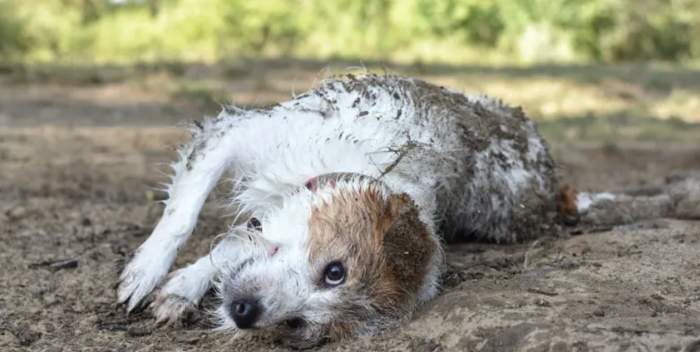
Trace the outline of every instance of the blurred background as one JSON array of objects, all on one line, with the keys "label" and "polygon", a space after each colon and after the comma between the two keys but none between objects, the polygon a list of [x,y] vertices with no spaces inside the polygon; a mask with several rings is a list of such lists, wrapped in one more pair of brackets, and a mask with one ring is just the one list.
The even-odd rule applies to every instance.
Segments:
[{"label": "blurred background", "polygon": [[[688,161],[700,159],[700,0],[689,0],[130,0],[0,0],[0,194],[19,197],[67,195],[73,198],[136,199],[159,197],[149,190],[159,179],[152,169],[154,163],[171,160],[173,146],[188,136],[174,126],[183,121],[216,115],[223,103],[250,108],[290,99],[293,93],[305,92],[326,75],[366,69],[410,75],[472,94],[485,93],[522,107],[538,123],[541,133],[550,141],[561,169],[593,168],[593,155],[568,157],[561,151],[573,151],[575,145],[603,145],[600,172],[616,174],[611,165],[627,164],[632,178],[609,185],[652,183],[647,171],[661,178],[667,168],[692,168]],[[675,158],[671,143],[690,150],[686,156]],[[598,179],[581,185],[605,186]]]},{"label": "blurred background", "polygon": [[[323,68],[337,74],[352,66],[412,75],[470,92],[496,95],[515,105],[523,105],[550,139],[675,139],[697,137],[700,132],[692,123],[700,121],[700,74],[694,69],[700,61],[700,0],[265,0],[0,0],[0,84],[0,126],[35,124],[142,125],[169,123],[216,113],[220,102],[252,107],[288,99],[293,91],[309,90],[315,78],[324,76]],[[27,107],[40,108],[32,96],[57,109],[25,111]],[[61,117],[61,106],[70,103],[67,116]]]}]

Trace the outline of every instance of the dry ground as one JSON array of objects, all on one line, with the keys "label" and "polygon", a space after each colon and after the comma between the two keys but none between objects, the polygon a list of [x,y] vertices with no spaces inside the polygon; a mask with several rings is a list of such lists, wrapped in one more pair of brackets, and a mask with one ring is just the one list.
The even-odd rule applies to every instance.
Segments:
[{"label": "dry ground", "polygon": [[[213,79],[210,69],[193,67],[182,73],[175,67],[178,79],[164,78],[162,72],[111,79],[110,71],[71,72],[59,79],[59,73],[11,72],[0,77],[0,266],[0,351],[286,351],[271,335],[236,340],[208,332],[205,318],[188,327],[156,329],[147,315],[127,317],[113,308],[114,262],[143,242],[160,216],[159,194],[149,191],[161,178],[153,164],[170,160],[172,146],[185,135],[171,125],[212,112],[211,89],[169,89],[178,84],[188,87]],[[449,270],[445,276],[445,292],[422,310],[410,325],[376,337],[322,346],[321,351],[700,351],[700,222],[659,221],[635,228],[579,233],[563,232],[561,238],[520,245],[463,244],[448,249]],[[615,76],[615,69],[596,73],[610,81],[585,83],[586,72],[464,70],[448,74],[418,72],[423,76],[437,80],[486,81],[484,91],[504,92],[493,87],[518,87],[523,94],[508,93],[544,121],[543,107],[598,94],[611,86],[636,92],[630,99],[643,99],[650,108],[640,112],[634,103],[618,107],[572,105],[549,118],[592,114],[593,121],[542,125],[551,140],[563,180],[584,190],[608,190],[660,184],[671,171],[700,171],[700,129],[685,122],[660,123],[654,109],[679,91],[697,93],[699,88],[689,83],[694,72],[655,73],[653,85],[634,74]],[[250,66],[218,68],[226,78],[215,82],[226,94],[235,93],[240,104],[286,99],[297,73],[297,84],[306,89],[318,70],[270,66],[264,75]],[[207,252],[211,238],[226,227],[216,207],[205,208],[197,231],[176,261],[178,268]],[[598,117],[609,115],[608,108],[624,116],[625,129],[645,133],[613,134],[623,129],[607,118],[603,127],[596,125]],[[678,120],[691,121],[699,117],[692,95]],[[526,78],[538,85],[541,104],[527,98]],[[597,134],[589,131],[614,131],[603,136],[606,143],[595,142]],[[615,103],[617,98],[601,96],[599,102]],[[560,92],[567,84],[574,87],[568,95]],[[549,101],[542,89],[553,86]],[[578,137],[587,137],[588,143],[570,141]],[[646,142],[619,139],[631,136]],[[142,83],[162,80],[154,87]],[[611,144],[610,136],[621,140]],[[658,84],[667,88],[660,94]]]}]

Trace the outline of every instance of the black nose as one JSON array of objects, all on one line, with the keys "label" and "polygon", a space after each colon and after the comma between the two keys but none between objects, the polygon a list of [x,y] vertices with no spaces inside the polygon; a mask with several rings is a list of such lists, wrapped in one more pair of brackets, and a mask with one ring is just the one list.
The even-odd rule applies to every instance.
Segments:
[{"label": "black nose", "polygon": [[243,300],[239,300],[232,302],[230,309],[231,309],[231,315],[236,325],[240,329],[247,329],[252,327],[255,323],[259,317],[260,313],[260,307],[257,301],[248,299]]}]

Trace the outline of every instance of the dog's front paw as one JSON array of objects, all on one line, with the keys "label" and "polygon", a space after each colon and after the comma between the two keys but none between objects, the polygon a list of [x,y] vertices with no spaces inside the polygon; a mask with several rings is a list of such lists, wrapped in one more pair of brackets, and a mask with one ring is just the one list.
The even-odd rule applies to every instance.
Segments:
[{"label": "dog's front paw", "polygon": [[160,290],[156,290],[153,301],[151,305],[152,313],[156,320],[156,324],[164,326],[171,326],[177,323],[190,323],[196,321],[199,317],[199,311],[196,304],[190,301],[186,298],[175,294],[168,294]]},{"label": "dog's front paw", "polygon": [[170,266],[170,262],[163,252],[153,251],[148,250],[148,246],[144,244],[130,257],[119,274],[117,286],[117,304],[126,305],[127,312],[131,312],[138,308],[143,308],[146,304],[146,300],[153,290],[166,276]]}]

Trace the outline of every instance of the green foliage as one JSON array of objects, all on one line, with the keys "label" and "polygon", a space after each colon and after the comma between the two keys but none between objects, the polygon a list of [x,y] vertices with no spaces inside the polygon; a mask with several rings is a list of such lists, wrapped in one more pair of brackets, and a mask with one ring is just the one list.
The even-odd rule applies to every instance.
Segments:
[{"label": "green foliage", "polygon": [[427,0],[418,0],[416,9],[419,15],[425,22],[433,33],[439,37],[446,37],[457,35],[467,42],[488,47],[496,45],[505,28],[496,3],[474,0],[449,0],[438,2]]},{"label": "green foliage", "polygon": [[290,55],[319,58],[334,56],[356,58],[419,61],[430,59],[463,63],[479,53],[496,53],[513,61],[593,61],[610,62],[648,60],[680,61],[700,59],[700,0],[334,0],[124,0],[120,2],[105,0],[0,0],[0,56],[8,59],[116,62],[130,62],[148,60],[216,60],[223,57],[260,55],[277,56]]},{"label": "green foliage", "polygon": [[31,40],[25,33],[25,22],[15,14],[15,9],[13,5],[5,1],[0,1],[0,56],[11,57],[20,56],[26,53],[30,48]]},{"label": "green foliage", "polygon": [[610,11],[612,20],[616,25],[612,30],[601,37],[600,46],[600,54],[603,59],[611,61],[622,61],[659,59],[673,61],[700,57],[700,36],[700,3],[696,0],[641,0],[634,2],[632,10],[628,9],[630,2],[621,0],[611,1]]}]

